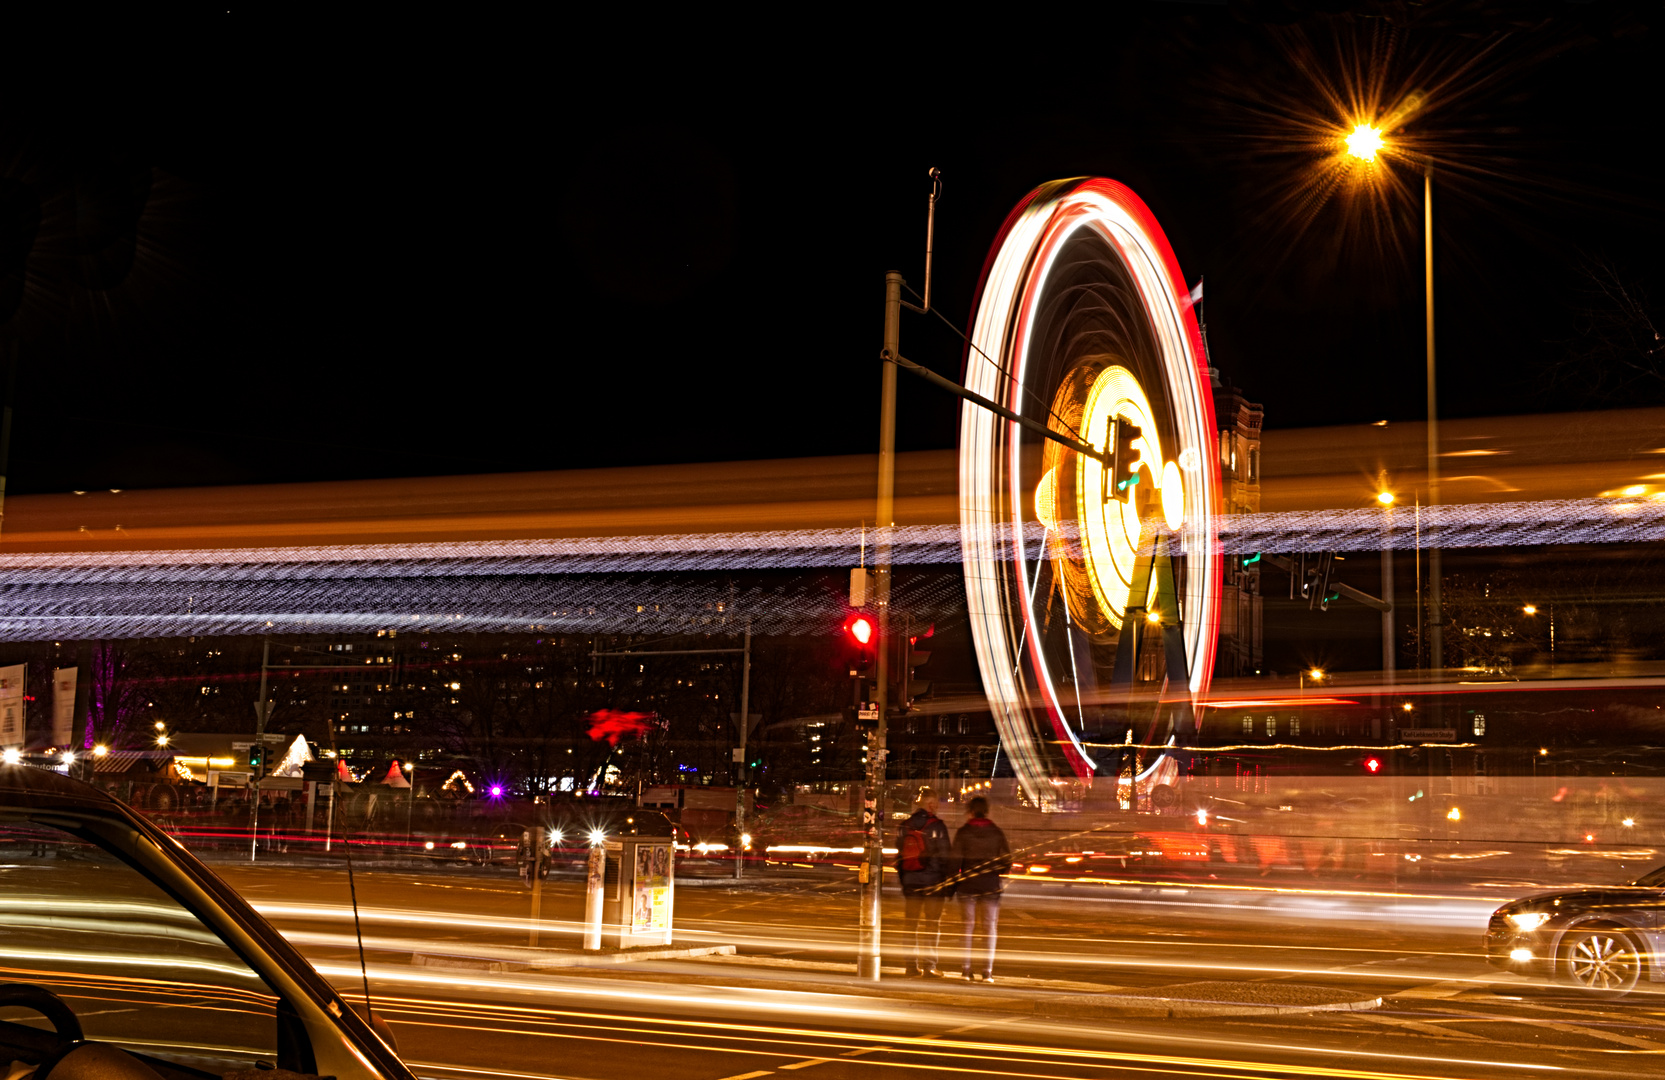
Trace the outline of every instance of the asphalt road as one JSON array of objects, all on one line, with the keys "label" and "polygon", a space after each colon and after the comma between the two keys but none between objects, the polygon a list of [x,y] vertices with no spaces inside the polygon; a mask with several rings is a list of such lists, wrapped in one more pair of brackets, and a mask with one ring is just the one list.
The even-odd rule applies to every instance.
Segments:
[{"label": "asphalt road", "polygon": [[[504,871],[438,867],[417,871],[361,870],[357,888],[372,997],[420,1075],[438,1077],[684,1078],[718,1080],[813,1071],[812,1077],[952,1076],[1426,1076],[1625,1075],[1665,1073],[1665,996],[1645,992],[1620,1002],[1594,1003],[1493,972],[1476,953],[1485,916],[1507,896],[1473,888],[1420,893],[1313,887],[1275,881],[1211,889],[1173,885],[1072,888],[1019,884],[1005,899],[995,985],[901,979],[898,954],[887,954],[887,975],[877,986],[853,979],[855,896],[847,870],[769,872],[742,884],[682,881],[675,900],[678,944],[735,947],[738,955],[608,964],[575,953],[582,896],[577,880],[551,880],[543,889],[538,954],[528,954],[531,894]],[[219,866],[353,1001],[363,994],[344,873],[334,868]],[[1321,987],[1353,1001],[1383,999],[1379,1007],[1358,1010],[1201,1016],[1111,1005],[1105,991],[1216,999],[1223,984],[1268,1002]],[[888,899],[887,929],[901,907]]]}]

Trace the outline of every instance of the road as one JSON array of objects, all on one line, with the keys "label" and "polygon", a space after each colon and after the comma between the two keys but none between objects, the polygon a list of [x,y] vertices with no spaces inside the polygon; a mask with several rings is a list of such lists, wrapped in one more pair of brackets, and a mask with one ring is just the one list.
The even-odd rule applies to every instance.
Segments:
[{"label": "road", "polygon": [[[1412,894],[1349,888],[1292,890],[1286,881],[1203,890],[1167,882],[1083,889],[1020,883],[1006,896],[995,985],[903,979],[894,953],[878,986],[853,979],[854,890],[847,870],[770,871],[743,884],[683,881],[676,898],[678,944],[736,947],[737,955],[605,964],[574,954],[581,897],[578,881],[551,879],[543,893],[539,940],[554,967],[528,964],[530,893],[507,872],[437,867],[419,871],[361,870],[356,879],[372,997],[420,1075],[439,1077],[685,1078],[715,1080],[809,1073],[815,1078],[907,1076],[1430,1076],[1609,1075],[1665,1072],[1665,997],[1647,992],[1612,1004],[1570,998],[1492,971],[1476,955],[1479,927],[1502,896],[1471,887]],[[363,997],[344,874],[335,868],[217,866],[353,1000]],[[1264,999],[1322,986],[1354,1001],[1382,997],[1380,1007],[1351,1011],[1197,1016],[1129,1006],[1114,993],[1217,997],[1220,983],[1247,988]]]}]

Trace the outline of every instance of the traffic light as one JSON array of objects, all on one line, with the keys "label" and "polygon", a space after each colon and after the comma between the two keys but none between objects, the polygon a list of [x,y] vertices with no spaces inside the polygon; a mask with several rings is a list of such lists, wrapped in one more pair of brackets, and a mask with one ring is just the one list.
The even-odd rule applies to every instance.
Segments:
[{"label": "traffic light", "polygon": [[[902,688],[902,703],[904,707],[911,705],[914,701],[930,696],[930,683],[918,678],[918,669],[928,663],[931,653],[916,646],[921,637],[913,637],[908,640],[904,667],[905,673],[905,682]],[[934,632],[934,624],[922,637],[929,638]]]},{"label": "traffic light", "polygon": [[1367,773],[1373,775],[1378,775],[1382,773],[1383,765],[1381,759],[1375,756],[1368,756],[1362,760],[1362,766]]},{"label": "traffic light", "polygon": [[251,770],[257,770],[261,769],[264,761],[264,746],[258,742],[249,748],[248,754],[249,762],[249,766]]}]

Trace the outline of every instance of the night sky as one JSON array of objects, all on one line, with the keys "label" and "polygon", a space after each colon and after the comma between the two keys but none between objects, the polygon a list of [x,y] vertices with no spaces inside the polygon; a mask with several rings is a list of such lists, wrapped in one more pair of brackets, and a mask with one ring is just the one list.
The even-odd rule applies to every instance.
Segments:
[{"label": "night sky", "polygon": [[[45,34],[41,80],[0,100],[0,336],[17,362],[8,492],[376,477],[869,452],[876,447],[882,274],[895,268],[920,281],[928,166],[943,169],[935,293],[946,317],[964,326],[982,261],[1001,219],[1032,186],[1059,176],[1101,174],[1126,182],[1152,206],[1191,281],[1206,275],[1205,313],[1215,363],[1265,409],[1271,428],[1419,417],[1423,390],[1420,176],[1401,162],[1373,189],[1325,168],[1354,99],[1380,93],[1380,113],[1421,92],[1401,137],[1435,159],[1441,405],[1448,416],[1665,402],[1665,383],[1605,381],[1565,366],[1591,303],[1579,263],[1606,259],[1633,289],[1656,288],[1665,219],[1656,172],[1663,14],[1643,3],[1113,4],[1085,20],[890,29],[809,25],[660,27],[650,40],[622,26],[472,24],[268,24],[264,14],[217,10],[86,36]],[[898,435],[903,449],[954,445],[956,404],[904,375]],[[961,362],[957,338],[942,324],[907,315],[903,352],[950,375]]]}]

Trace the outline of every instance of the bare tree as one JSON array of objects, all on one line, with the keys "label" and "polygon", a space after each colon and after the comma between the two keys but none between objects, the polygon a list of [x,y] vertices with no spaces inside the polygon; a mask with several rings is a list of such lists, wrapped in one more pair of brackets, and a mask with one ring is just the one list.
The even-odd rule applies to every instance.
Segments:
[{"label": "bare tree", "polygon": [[1603,256],[1586,256],[1575,266],[1580,282],[1577,292],[1578,304],[1574,309],[1575,335],[1565,342],[1565,354],[1548,368],[1547,389],[1560,398],[1569,393],[1593,402],[1634,403],[1665,398],[1665,343],[1646,284],[1623,271],[1615,262]]}]

